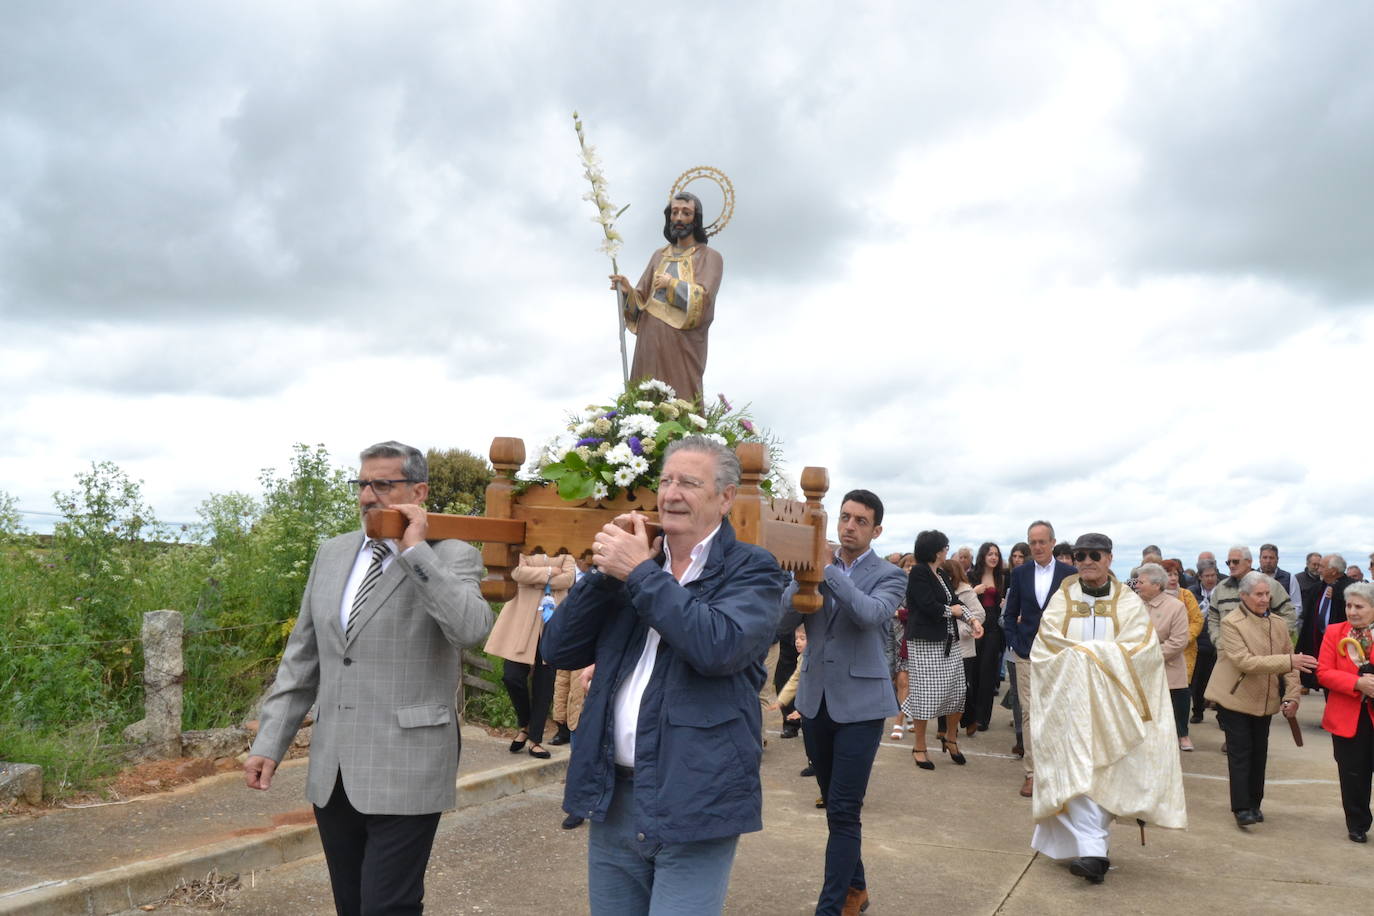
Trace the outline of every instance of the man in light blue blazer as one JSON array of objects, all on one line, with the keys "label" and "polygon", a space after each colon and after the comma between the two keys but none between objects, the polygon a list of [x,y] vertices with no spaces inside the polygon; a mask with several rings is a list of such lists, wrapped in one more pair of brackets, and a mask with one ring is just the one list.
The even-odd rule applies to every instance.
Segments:
[{"label": "man in light blue blazer", "polygon": [[829,835],[826,852],[825,879],[815,913],[859,912],[869,899],[861,859],[861,807],[886,718],[897,714],[898,708],[883,643],[891,637],[894,614],[906,592],[907,573],[875,554],[869,545],[882,532],[883,504],[875,494],[863,489],[847,492],[842,502],[838,522],[839,548],[824,573],[822,609],[806,617],[807,649],[803,658],[795,705],[803,717],[803,736],[826,806]]}]

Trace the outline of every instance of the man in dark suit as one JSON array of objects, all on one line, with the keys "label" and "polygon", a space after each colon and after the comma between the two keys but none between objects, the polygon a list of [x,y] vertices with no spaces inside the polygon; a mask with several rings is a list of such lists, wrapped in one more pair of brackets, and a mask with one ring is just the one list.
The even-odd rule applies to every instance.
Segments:
[{"label": "man in dark suit", "polygon": [[272,688],[261,709],[259,731],[244,766],[248,787],[265,791],[311,705],[319,702],[313,731],[306,793],[314,808],[338,914],[420,914],[424,875],[441,811],[454,807],[459,738],[454,703],[462,648],[481,643],[494,618],[478,587],[483,568],[475,548],[459,541],[426,542],[427,465],[423,452],[391,440],[363,450],[357,487],[361,515],[383,508],[397,509],[408,521],[400,541],[370,540],[359,530],[326,541],[317,552],[298,616]]},{"label": "man in dark suit", "polygon": [[1033,753],[1030,724],[1033,713],[1030,702],[1032,670],[1029,658],[1043,611],[1052,595],[1066,577],[1076,573],[1074,566],[1054,560],[1055,534],[1052,526],[1048,521],[1037,520],[1028,527],[1027,540],[1031,553],[1031,561],[1012,570],[1009,580],[1007,599],[1003,616],[1003,628],[1008,646],[1013,653],[1017,690],[1022,711],[1023,759],[1025,777],[1020,795],[1028,798],[1033,796]]},{"label": "man in dark suit", "polygon": [[[1315,655],[1320,650],[1327,625],[1343,622],[1347,619],[1345,609],[1345,589],[1354,581],[1346,573],[1346,563],[1342,555],[1333,554],[1322,557],[1320,572],[1322,584],[1312,591],[1313,603],[1299,623],[1296,651],[1303,654]],[[1312,690],[1319,686],[1314,673],[1300,672],[1302,687]]]},{"label": "man in dark suit", "polygon": [[816,913],[857,912],[869,902],[861,856],[861,807],[886,718],[898,713],[884,645],[890,638],[893,617],[906,592],[907,576],[900,568],[874,554],[869,544],[882,532],[883,503],[872,491],[858,489],[844,495],[838,520],[839,548],[824,573],[822,610],[805,617],[808,650],[802,661],[795,706],[803,715],[803,739],[825,802],[828,831],[824,878]]}]

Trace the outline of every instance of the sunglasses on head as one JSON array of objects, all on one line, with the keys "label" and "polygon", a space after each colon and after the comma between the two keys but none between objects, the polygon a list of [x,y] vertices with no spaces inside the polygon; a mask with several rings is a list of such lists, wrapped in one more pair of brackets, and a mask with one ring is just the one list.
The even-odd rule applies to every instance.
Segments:
[{"label": "sunglasses on head", "polygon": [[1073,557],[1076,562],[1081,563],[1090,558],[1093,562],[1100,562],[1103,556],[1103,551],[1095,550],[1081,550],[1073,552]]}]

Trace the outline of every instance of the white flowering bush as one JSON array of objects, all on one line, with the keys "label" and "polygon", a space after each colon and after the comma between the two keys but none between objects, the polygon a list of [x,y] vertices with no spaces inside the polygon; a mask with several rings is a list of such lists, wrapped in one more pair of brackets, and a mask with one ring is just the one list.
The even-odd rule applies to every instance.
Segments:
[{"label": "white flowering bush", "polygon": [[703,435],[731,448],[746,440],[762,442],[770,453],[770,470],[760,487],[769,495],[791,489],[780,475],[781,456],[775,440],[754,423],[746,407],[736,410],[722,393],[710,408],[678,397],[673,388],[658,379],[632,383],[612,405],[589,405],[584,412],[571,417],[565,431],[548,442],[535,460],[535,476],[557,484],[559,495],[566,500],[604,499],[642,487],[657,488],[665,448],[672,442],[690,435]]}]

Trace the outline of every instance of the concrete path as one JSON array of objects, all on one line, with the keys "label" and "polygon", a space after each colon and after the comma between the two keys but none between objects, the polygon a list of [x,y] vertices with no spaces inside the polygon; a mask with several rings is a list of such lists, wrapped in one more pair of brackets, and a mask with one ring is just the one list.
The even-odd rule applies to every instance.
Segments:
[{"label": "concrete path", "polygon": [[[1272,731],[1265,824],[1241,831],[1230,816],[1221,736],[1212,716],[1193,730],[1198,752],[1182,755],[1191,826],[1185,832],[1150,828],[1143,848],[1134,824],[1114,827],[1111,872],[1104,887],[1093,887],[1028,849],[1030,801],[1019,798],[1021,764],[1007,753],[1012,742],[1006,714],[999,709],[994,729],[962,743],[970,763],[958,768],[937,753],[931,773],[914,769],[908,747],[885,741],[880,749],[864,813],[865,861],[872,898],[869,916],[927,911],[952,914],[1088,914],[1198,912],[1214,916],[1234,913],[1365,912],[1374,891],[1374,845],[1355,845],[1346,839],[1328,736],[1317,727],[1322,700],[1308,697],[1301,712],[1307,747],[1295,748],[1282,721]],[[427,878],[427,911],[439,914],[586,914],[585,828],[561,830],[561,786],[551,784],[450,814],[442,820]],[[814,808],[815,783],[796,775],[805,762],[801,740],[780,740],[773,734],[764,760],[765,831],[742,838],[726,911],[732,914],[803,914],[812,912],[824,861],[825,813]],[[242,872],[244,887],[230,904],[230,912],[287,916],[333,913],[325,865],[318,854],[283,866]]]}]

